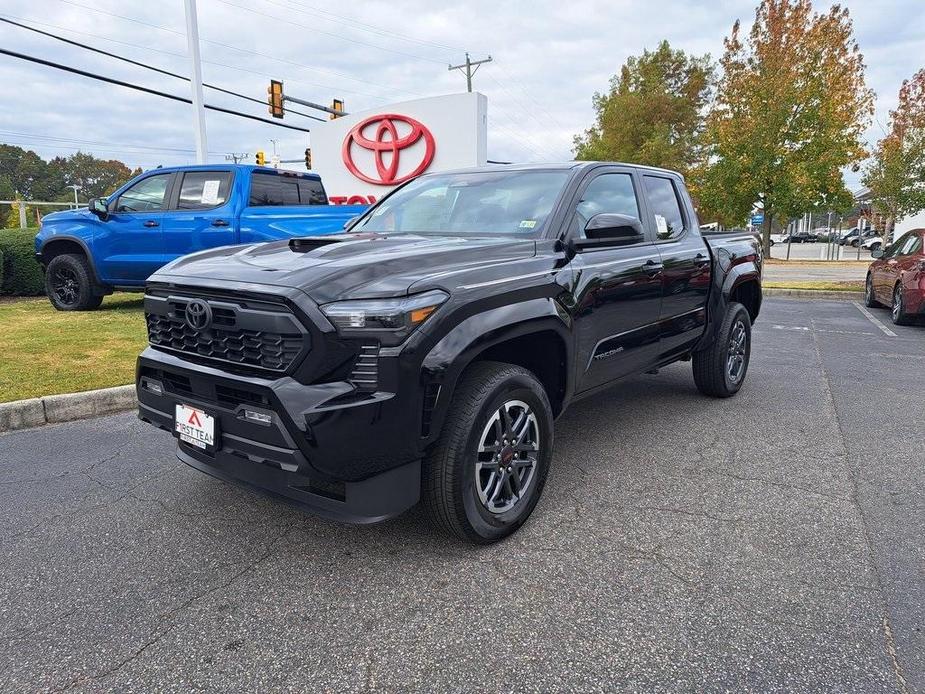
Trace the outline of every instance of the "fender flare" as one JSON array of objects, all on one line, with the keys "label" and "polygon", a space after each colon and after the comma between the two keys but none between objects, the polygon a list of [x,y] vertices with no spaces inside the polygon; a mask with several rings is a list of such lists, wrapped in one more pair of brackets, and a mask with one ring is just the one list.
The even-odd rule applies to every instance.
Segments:
[{"label": "fender flare", "polygon": [[[698,351],[709,348],[715,341],[717,333],[722,323],[722,317],[731,300],[731,294],[739,285],[749,281],[756,281],[760,283],[761,273],[758,263],[753,260],[747,260],[729,267],[721,278],[714,282],[708,306],[708,319],[707,330],[692,351]],[[758,309],[760,309],[761,296],[759,292],[759,300]]]},{"label": "fender flare", "polygon": [[77,243],[83,250],[89,264],[92,275],[95,283],[101,286],[106,286],[106,283],[102,282],[99,274],[96,268],[94,258],[86,242],[81,238],[69,235],[54,235],[43,240],[40,248],[37,253],[38,259],[44,270],[45,264],[43,258],[46,248],[50,245],[60,241],[68,241]]},{"label": "fender flare", "polygon": [[439,393],[433,406],[431,424],[426,443],[432,443],[439,435],[459,379],[464,370],[486,350],[509,340],[540,332],[553,332],[559,336],[565,350],[566,369],[563,408],[574,389],[572,370],[567,366],[573,363],[573,346],[570,316],[553,298],[544,297],[488,309],[465,318],[437,341],[424,358],[421,368],[422,383],[440,385]]}]

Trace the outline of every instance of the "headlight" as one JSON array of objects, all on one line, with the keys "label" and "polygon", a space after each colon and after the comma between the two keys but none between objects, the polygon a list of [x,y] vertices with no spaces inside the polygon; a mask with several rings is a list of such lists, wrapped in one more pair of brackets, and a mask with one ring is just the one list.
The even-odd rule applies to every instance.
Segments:
[{"label": "headlight", "polygon": [[386,345],[396,345],[401,343],[411,332],[425,321],[449,297],[444,291],[435,290],[405,297],[389,299],[352,300],[329,303],[320,307],[341,335],[352,337],[375,337]]}]

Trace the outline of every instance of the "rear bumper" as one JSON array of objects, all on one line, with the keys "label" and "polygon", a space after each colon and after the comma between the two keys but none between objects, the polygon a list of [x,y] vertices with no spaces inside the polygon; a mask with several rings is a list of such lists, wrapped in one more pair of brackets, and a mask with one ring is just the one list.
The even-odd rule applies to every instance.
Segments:
[{"label": "rear bumper", "polygon": [[[208,453],[178,440],[178,457],[185,463],[215,477],[260,490],[328,518],[355,523],[372,523],[396,516],[417,503],[420,497],[420,424],[410,403],[390,391],[355,397],[350,383],[332,383],[307,386],[288,378],[269,380],[237,375],[204,366],[190,364],[174,356],[149,348],[139,357],[136,382],[140,419],[173,433],[176,404],[198,407],[214,417],[218,428],[215,451]],[[246,411],[263,413],[268,421],[258,423],[244,417]]]}]

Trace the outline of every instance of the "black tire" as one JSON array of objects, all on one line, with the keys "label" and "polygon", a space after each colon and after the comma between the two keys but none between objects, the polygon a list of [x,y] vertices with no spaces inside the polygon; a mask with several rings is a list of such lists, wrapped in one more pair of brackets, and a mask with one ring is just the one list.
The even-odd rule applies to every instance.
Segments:
[{"label": "black tire", "polygon": [[51,303],[58,311],[83,311],[96,309],[102,304],[103,294],[96,291],[89,264],[84,256],[75,254],[65,254],[54,257],[48,264],[45,274],[45,289]]},{"label": "black tire", "polygon": [[873,288],[872,280],[872,276],[868,273],[865,283],[865,298],[864,302],[866,307],[871,308],[875,308],[880,306],[880,303],[876,300]]},{"label": "black tire", "polygon": [[911,321],[909,316],[905,310],[902,288],[901,284],[897,283],[894,288],[891,310],[891,318],[893,323],[897,325],[909,325]]},{"label": "black tire", "polygon": [[743,305],[732,301],[728,306],[715,340],[709,348],[694,353],[692,360],[693,374],[696,385],[700,392],[708,396],[726,398],[738,392],[745,380],[750,358],[751,336],[751,323],[749,314]]},{"label": "black tire", "polygon": [[[481,544],[496,542],[513,533],[527,520],[541,496],[550,465],[553,440],[553,420],[551,407],[544,388],[531,372],[518,366],[489,361],[472,364],[462,375],[455,391],[440,438],[425,462],[422,484],[422,494],[429,516],[435,524],[462,539]],[[528,447],[526,443],[516,446],[488,446],[498,450],[479,452],[487,438],[516,427],[505,427],[499,418],[503,410],[509,416],[525,417],[522,441],[535,434],[538,451],[514,450]],[[513,477],[515,473],[518,485],[523,484],[520,495],[515,498]],[[488,488],[496,490],[497,498],[485,499]],[[503,509],[504,503],[512,503],[508,509]],[[497,418],[500,428],[493,426]],[[511,403],[526,405],[525,409]]]}]

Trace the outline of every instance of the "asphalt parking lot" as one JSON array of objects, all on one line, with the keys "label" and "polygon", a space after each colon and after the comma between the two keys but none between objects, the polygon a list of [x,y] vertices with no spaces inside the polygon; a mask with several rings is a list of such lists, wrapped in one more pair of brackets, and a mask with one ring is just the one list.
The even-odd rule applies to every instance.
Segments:
[{"label": "asphalt parking lot", "polygon": [[883,309],[864,314],[853,302],[768,299],[756,328],[748,382],[736,398],[720,402],[697,395],[687,363],[626,381],[613,391],[575,404],[558,423],[555,462],[543,499],[529,524],[499,545],[477,549],[435,534],[417,510],[382,526],[352,527],[330,523],[204,476],[175,461],[171,439],[128,414],[0,435],[0,689],[7,691],[65,690],[520,691],[925,691],[925,407],[925,327],[894,327]]}]

